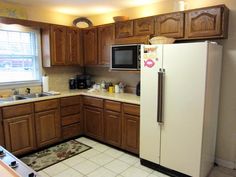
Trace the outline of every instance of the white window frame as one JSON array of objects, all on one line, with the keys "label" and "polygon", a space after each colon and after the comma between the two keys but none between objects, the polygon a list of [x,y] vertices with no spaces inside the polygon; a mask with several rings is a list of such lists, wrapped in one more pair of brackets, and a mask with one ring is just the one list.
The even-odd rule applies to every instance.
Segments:
[{"label": "white window frame", "polygon": [[12,31],[29,32],[34,32],[36,35],[37,49],[38,55],[38,62],[36,62],[36,66],[35,69],[39,71],[35,71],[37,78],[36,80],[18,81],[8,82],[0,83],[0,89],[5,89],[22,87],[39,86],[41,86],[42,82],[41,80],[42,72],[42,63],[41,46],[41,37],[40,30],[22,26],[20,25],[11,25],[1,24],[0,22],[0,29],[3,30]]}]

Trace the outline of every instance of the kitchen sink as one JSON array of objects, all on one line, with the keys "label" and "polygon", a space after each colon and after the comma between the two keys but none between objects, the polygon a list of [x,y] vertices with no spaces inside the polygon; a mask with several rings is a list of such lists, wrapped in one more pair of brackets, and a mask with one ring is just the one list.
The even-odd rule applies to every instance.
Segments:
[{"label": "kitchen sink", "polygon": [[25,94],[15,95],[5,98],[0,98],[0,103],[15,101],[20,100],[28,99],[32,98],[36,98],[48,96],[50,96],[53,94],[43,93],[33,93],[31,94]]}]

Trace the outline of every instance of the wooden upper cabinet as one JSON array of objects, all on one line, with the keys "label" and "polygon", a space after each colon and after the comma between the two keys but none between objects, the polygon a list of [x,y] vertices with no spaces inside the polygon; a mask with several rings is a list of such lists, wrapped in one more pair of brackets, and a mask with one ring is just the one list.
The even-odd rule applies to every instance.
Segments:
[{"label": "wooden upper cabinet", "polygon": [[81,57],[80,52],[81,52],[80,47],[80,31],[78,29],[68,28],[67,27],[66,34],[66,44],[67,50],[66,48],[67,53],[66,58],[66,64],[69,65],[77,65],[81,64],[80,59],[81,61]]},{"label": "wooden upper cabinet", "polygon": [[66,27],[58,25],[52,25],[51,28],[51,48],[52,52],[51,59],[52,65],[65,65],[66,51],[66,46],[65,48],[66,40]]},{"label": "wooden upper cabinet", "polygon": [[92,28],[88,29],[85,29],[83,32],[83,40],[84,58],[84,64],[87,65],[96,65],[98,62],[98,49],[97,44],[98,46],[98,41],[97,28]]},{"label": "wooden upper cabinet", "polygon": [[99,53],[98,60],[98,64],[104,65],[108,65],[110,62],[110,48],[113,43],[114,45],[115,33],[115,28],[114,24],[108,24],[110,25],[106,25],[98,27],[98,55]]},{"label": "wooden upper cabinet", "polygon": [[184,36],[184,13],[180,12],[176,13],[174,13],[162,15],[156,17],[155,28],[155,34],[159,36],[163,36],[175,38],[183,38]]},{"label": "wooden upper cabinet", "polygon": [[131,19],[130,21],[118,22],[115,24],[116,38],[121,38],[132,37],[134,33],[133,22]]},{"label": "wooden upper cabinet", "polygon": [[218,36],[222,35],[222,30],[225,28],[222,28],[223,24],[222,17],[223,8],[221,7],[215,7],[211,8],[208,8],[193,10],[186,12],[186,21],[185,25],[186,31],[186,37],[189,38],[198,38],[205,37]]},{"label": "wooden upper cabinet", "polygon": [[148,18],[143,18],[135,20],[134,21],[134,35],[137,36],[146,35],[150,35],[154,34],[154,18],[152,17],[146,17]]}]

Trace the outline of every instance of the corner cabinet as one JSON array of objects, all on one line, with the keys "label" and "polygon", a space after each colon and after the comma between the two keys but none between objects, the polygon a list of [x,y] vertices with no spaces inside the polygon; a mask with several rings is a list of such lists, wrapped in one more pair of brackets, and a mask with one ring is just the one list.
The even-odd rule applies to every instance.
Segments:
[{"label": "corner cabinet", "polygon": [[59,101],[56,99],[52,100],[49,100],[45,101],[35,102],[35,118],[36,134],[37,146],[39,147],[43,147],[60,141],[61,139],[61,123],[59,109]]},{"label": "corner cabinet", "polygon": [[87,29],[84,29],[83,32],[83,42],[84,60],[84,65],[94,65],[98,64],[98,33],[97,28],[91,28]]},{"label": "corner cabinet", "polygon": [[227,37],[227,31],[228,23],[227,25],[228,19],[228,9],[224,6],[218,6],[210,8],[205,8],[187,11],[186,14],[186,20],[185,27],[186,37],[189,38],[206,38],[223,37]]},{"label": "corner cabinet", "polygon": [[183,38],[184,36],[184,13],[180,12],[176,13],[174,13],[162,15],[156,17],[155,26],[155,34],[159,36],[163,36],[175,38]]},{"label": "corner cabinet", "polygon": [[111,56],[110,48],[113,43],[114,45],[115,33],[115,28],[114,24],[110,24],[108,25],[99,26],[98,29],[98,64],[103,65],[109,65],[110,61],[110,54]]}]

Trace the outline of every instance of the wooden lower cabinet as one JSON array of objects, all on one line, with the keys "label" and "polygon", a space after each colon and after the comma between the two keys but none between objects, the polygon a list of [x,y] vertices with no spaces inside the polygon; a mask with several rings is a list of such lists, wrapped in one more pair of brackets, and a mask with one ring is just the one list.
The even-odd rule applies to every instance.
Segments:
[{"label": "wooden lower cabinet", "polygon": [[103,109],[93,107],[89,106],[85,106],[83,109],[84,127],[84,131],[85,135],[86,135],[93,138],[103,141],[104,137],[103,125]]},{"label": "wooden lower cabinet", "polygon": [[6,149],[7,149],[13,153],[13,154],[18,155],[28,152],[35,149],[36,147],[35,140],[34,121],[33,115],[24,115],[26,116],[21,116],[13,118],[5,119],[3,120],[4,126],[5,141]]},{"label": "wooden lower cabinet", "polygon": [[125,114],[123,116],[123,136],[122,147],[126,150],[134,153],[139,154],[139,118],[140,117],[131,115]]},{"label": "wooden lower cabinet", "polygon": [[60,141],[61,137],[61,123],[60,118],[59,111],[57,108],[56,110],[52,110],[41,112],[35,114],[36,133],[37,137],[36,136],[37,142],[37,146],[39,147],[43,147],[57,142]]},{"label": "wooden lower cabinet", "polygon": [[122,135],[121,126],[121,113],[117,112],[111,111],[106,110],[104,114],[104,136],[105,142],[118,147],[121,147],[121,133]]},{"label": "wooden lower cabinet", "polygon": [[3,129],[3,122],[2,115],[2,111],[0,108],[0,146],[6,147],[5,146],[4,138]]}]

